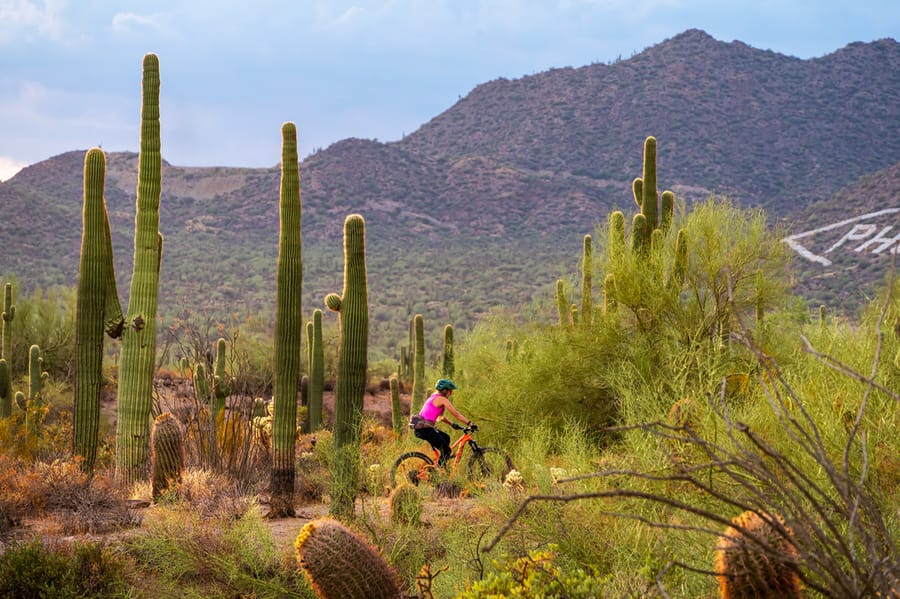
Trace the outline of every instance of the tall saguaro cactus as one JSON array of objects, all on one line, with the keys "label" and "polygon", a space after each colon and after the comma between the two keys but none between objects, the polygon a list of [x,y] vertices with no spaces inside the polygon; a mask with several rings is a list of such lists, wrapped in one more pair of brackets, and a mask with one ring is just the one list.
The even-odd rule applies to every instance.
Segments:
[{"label": "tall saguaro cactus", "polygon": [[2,309],[0,313],[0,418],[6,418],[12,416],[12,396],[11,349],[11,324],[15,314],[15,307],[12,301],[12,283],[5,283],[4,298]]},{"label": "tall saguaro cactus", "polygon": [[294,516],[293,499],[295,475],[295,445],[297,421],[297,398],[303,330],[303,320],[301,308],[302,274],[301,235],[301,201],[296,126],[289,122],[282,126],[282,164],[280,202],[280,230],[276,290],[274,411],[272,429],[272,451],[273,457],[270,488],[271,494],[270,517]]},{"label": "tall saguaro cactus", "polygon": [[419,412],[424,404],[425,398],[425,354],[424,327],[424,317],[420,314],[416,314],[413,322],[414,330],[413,343],[414,347],[413,360],[413,382],[411,400],[411,415]]},{"label": "tall saguaro cactus", "polygon": [[650,136],[645,139],[643,159],[643,177],[633,181],[633,189],[635,200],[647,222],[648,238],[650,231],[654,230],[659,225],[656,161],[656,141],[655,137]]},{"label": "tall saguaro cactus", "polygon": [[442,377],[452,379],[455,373],[454,347],[453,334],[453,328],[452,324],[447,324],[444,329],[443,346],[442,371]]},{"label": "tall saguaro cactus", "polygon": [[322,412],[324,377],[324,355],[322,321],[323,313],[319,308],[313,311],[311,354],[308,412],[309,432],[314,433],[322,426]]},{"label": "tall saguaro cactus", "polygon": [[100,148],[93,148],[85,155],[84,170],[83,227],[76,309],[76,340],[73,436],[73,454],[82,458],[81,466],[85,472],[92,473],[97,451],[99,429],[100,395],[102,380],[103,338],[108,318],[114,332],[121,332],[122,320],[121,308],[116,291],[109,226],[104,196],[105,170],[105,156]]},{"label": "tall saguaro cactus", "polygon": [[125,486],[148,478],[152,385],[156,345],[156,322],[158,298],[158,285],[161,256],[161,236],[159,232],[159,206],[161,190],[161,158],[159,104],[159,63],[156,54],[147,54],[143,61],[143,81],[142,116],[136,206],[133,273],[131,283],[129,304],[125,320],[128,325],[122,335],[116,440],[116,465],[118,478]]},{"label": "tall saguaro cactus", "polygon": [[581,304],[581,324],[586,328],[590,328],[592,324],[593,313],[592,290],[593,250],[591,235],[584,235],[583,246],[582,273]]},{"label": "tall saguaro cactus", "polygon": [[335,400],[334,444],[335,448],[334,465],[332,472],[330,512],[334,515],[346,517],[353,515],[357,484],[357,470],[367,367],[367,353],[369,318],[365,242],[365,221],[361,215],[351,214],[346,219],[344,225],[344,284],[342,295],[330,294],[324,299],[328,308],[339,313],[340,329],[340,343]]}]

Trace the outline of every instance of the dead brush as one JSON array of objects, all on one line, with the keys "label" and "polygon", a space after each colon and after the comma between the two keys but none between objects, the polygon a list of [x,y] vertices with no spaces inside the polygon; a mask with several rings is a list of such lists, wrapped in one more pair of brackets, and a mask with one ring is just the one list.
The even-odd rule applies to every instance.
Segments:
[{"label": "dead brush", "polygon": [[178,506],[188,507],[202,520],[236,520],[245,514],[256,501],[255,497],[244,492],[240,483],[232,479],[225,474],[202,469],[190,469],[184,472],[182,479],[173,489],[173,497],[177,497]]}]

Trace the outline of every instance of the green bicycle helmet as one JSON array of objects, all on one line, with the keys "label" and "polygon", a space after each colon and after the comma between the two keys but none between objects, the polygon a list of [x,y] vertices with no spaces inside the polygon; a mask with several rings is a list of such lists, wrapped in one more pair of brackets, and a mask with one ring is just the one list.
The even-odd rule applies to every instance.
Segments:
[{"label": "green bicycle helmet", "polygon": [[452,381],[448,379],[439,379],[435,384],[435,389],[438,391],[448,390],[453,390],[457,389],[456,385]]}]

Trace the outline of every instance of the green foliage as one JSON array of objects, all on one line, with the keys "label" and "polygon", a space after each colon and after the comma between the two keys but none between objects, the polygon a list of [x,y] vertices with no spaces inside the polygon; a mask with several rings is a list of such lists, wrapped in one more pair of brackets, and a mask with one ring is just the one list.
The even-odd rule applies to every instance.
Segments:
[{"label": "green foliage", "polygon": [[462,593],[458,595],[458,599],[484,599],[492,597],[516,597],[534,599],[566,598],[571,599],[590,599],[606,596],[606,582],[589,571],[579,568],[568,571],[563,569],[557,562],[556,547],[552,545],[545,550],[534,550],[524,556],[506,563],[495,563],[495,569],[485,580],[474,583]]},{"label": "green foliage", "polygon": [[125,591],[125,569],[128,565],[113,551],[96,543],[77,543],[68,547],[47,547],[39,539],[25,542],[18,542],[8,547],[0,555],[0,597],[52,597],[56,599],[77,599],[85,597],[105,597],[118,596]]}]

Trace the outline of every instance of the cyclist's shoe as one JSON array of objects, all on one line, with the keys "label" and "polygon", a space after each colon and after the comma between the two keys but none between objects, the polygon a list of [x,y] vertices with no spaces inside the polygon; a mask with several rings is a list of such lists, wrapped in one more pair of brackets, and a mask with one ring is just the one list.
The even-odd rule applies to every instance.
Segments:
[{"label": "cyclist's shoe", "polygon": [[474,432],[478,430],[478,428],[476,424],[470,422],[470,423],[468,426],[469,430],[472,432]]}]

